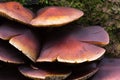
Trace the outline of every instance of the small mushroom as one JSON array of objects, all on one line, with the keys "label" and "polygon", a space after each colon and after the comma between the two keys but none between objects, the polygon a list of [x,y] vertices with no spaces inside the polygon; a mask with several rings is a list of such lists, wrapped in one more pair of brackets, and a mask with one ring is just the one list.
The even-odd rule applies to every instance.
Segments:
[{"label": "small mushroom", "polygon": [[0,38],[4,40],[8,40],[13,37],[24,33],[26,30],[25,28],[21,28],[17,26],[19,25],[15,25],[8,23],[4,24],[3,23],[0,27]]},{"label": "small mushroom", "polygon": [[19,53],[19,51],[18,51],[9,44],[6,43],[2,41],[0,41],[0,61],[6,62],[9,63],[19,64],[23,64],[24,62],[24,60]]},{"label": "small mushroom", "polygon": [[60,40],[46,43],[43,47],[43,49],[42,49],[40,54],[37,60],[37,62],[51,62],[56,61],[56,60],[60,62],[75,63],[80,63],[88,61],[92,61],[97,59],[103,55],[105,51],[104,49],[94,45],[88,43],[80,42],[79,40],[75,39],[72,37],[67,37],[63,38]]},{"label": "small mushroom", "polygon": [[81,67],[82,66],[77,65],[79,66],[73,67],[76,69],[73,69],[72,74],[71,72],[71,76],[70,74],[65,80],[86,80],[93,76],[99,69],[97,64],[96,66],[96,63],[92,62],[94,63],[90,63]]},{"label": "small mushroom", "polygon": [[32,20],[30,23],[32,25],[37,27],[41,27],[54,26],[61,26],[69,23],[74,21],[75,20],[79,19],[82,15],[83,16],[84,13],[82,11],[72,8],[67,7],[63,7],[51,6],[52,7],[47,7],[40,9],[37,13],[37,17],[36,17],[33,19]]},{"label": "small mushroom", "polygon": [[0,26],[0,38],[4,40],[9,40],[10,44],[11,44],[15,47],[21,51],[29,58],[33,61],[35,61],[39,53],[39,49],[40,49],[39,45],[40,45],[37,39],[29,29],[22,28],[22,27],[11,24],[4,24]]},{"label": "small mushroom", "polygon": [[77,28],[71,31],[70,36],[77,38],[79,41],[86,42],[93,44],[100,45],[100,46],[103,45],[101,46],[106,45],[109,43],[109,35],[108,34],[102,27],[98,26],[94,26],[83,28],[80,27],[82,26],[77,26]]},{"label": "small mushroom", "polygon": [[73,73],[73,75],[72,75],[68,78],[65,80],[86,80],[93,76],[99,69],[100,68],[96,68],[94,69],[90,68],[90,69],[82,73],[78,72],[79,73]]},{"label": "small mushroom", "polygon": [[[60,69],[57,69],[55,68],[56,71],[51,70],[48,70],[49,68],[47,70],[45,69],[33,67],[23,66],[21,67],[19,67],[19,71],[25,76],[33,79],[44,80],[62,80],[66,78],[66,77],[70,75],[70,72],[64,72],[66,71],[62,72],[56,72]],[[62,69],[60,70],[62,71]]]},{"label": "small mushroom", "polygon": [[[52,63],[41,63],[37,64],[40,66],[38,67],[36,67],[32,65],[33,66],[23,66],[19,67],[19,71],[25,76],[36,80],[82,80],[87,79],[95,74],[98,70],[99,69],[97,64],[95,63],[97,62],[94,62],[90,63],[92,62],[80,64],[72,64],[60,63],[54,62]],[[48,66],[49,64],[49,68]]]},{"label": "small mushroom", "polygon": [[16,2],[3,2],[5,3],[0,3],[0,15],[4,16],[4,17],[18,21],[26,24],[30,24],[28,23],[33,19],[34,15],[29,9],[23,7],[20,3]]},{"label": "small mushroom", "polygon": [[24,54],[34,62],[36,61],[36,59],[38,56],[40,49],[40,45],[39,47],[40,44],[36,38],[31,31],[27,30],[29,31],[27,31],[20,35],[12,37],[9,41],[9,43],[15,47],[19,50],[23,52],[23,54]]}]

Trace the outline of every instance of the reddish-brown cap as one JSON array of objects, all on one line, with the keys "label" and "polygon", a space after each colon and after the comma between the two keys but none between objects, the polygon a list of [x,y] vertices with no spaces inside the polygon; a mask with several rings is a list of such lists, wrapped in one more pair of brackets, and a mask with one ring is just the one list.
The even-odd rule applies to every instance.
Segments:
[{"label": "reddish-brown cap", "polygon": [[4,40],[8,40],[13,37],[24,33],[26,29],[21,28],[17,27],[17,25],[8,24],[4,24],[0,26],[0,38]]},{"label": "reddish-brown cap", "polygon": [[4,43],[0,41],[0,60],[4,62],[18,64],[23,64],[24,62],[23,58],[20,56],[19,52],[16,52],[18,51],[13,48],[11,48],[13,47],[9,45],[11,44],[4,44]]},{"label": "reddish-brown cap", "polygon": [[49,7],[46,7],[42,9],[39,10],[37,14],[37,17],[36,17],[32,20],[30,24],[34,26],[39,27],[44,26],[42,27],[53,26],[60,26],[71,22],[78,19],[82,16],[83,16],[84,13],[82,11],[72,8],[66,7],[62,7],[53,6]]},{"label": "reddish-brown cap", "polygon": [[37,39],[33,34],[31,31],[26,31],[24,34],[13,37],[9,40],[10,45],[11,44],[19,50],[23,52],[23,54],[24,54],[33,61],[35,62],[35,61],[38,56],[40,48],[39,44],[40,46],[40,44]]},{"label": "reddish-brown cap", "polygon": [[73,37],[77,38],[79,41],[87,42],[92,44],[101,45],[99,46],[103,45],[101,46],[106,45],[109,43],[109,35],[108,34],[102,27],[98,26],[93,26],[84,28],[80,28],[80,26],[78,26],[78,28],[73,31],[71,31],[70,35]]},{"label": "reddish-brown cap", "polygon": [[27,24],[31,21],[34,16],[32,12],[29,10],[23,7],[20,3],[16,2],[6,2],[4,3],[0,3],[0,15],[1,15],[10,19],[13,19],[23,23]]},{"label": "reddish-brown cap", "polygon": [[92,64],[88,64],[83,66],[82,67],[78,65],[75,67],[74,66],[75,70],[74,68],[72,72],[71,75],[68,76],[65,80],[87,80],[88,79],[96,73],[99,69],[97,64],[95,63],[90,63]]},{"label": "reddish-brown cap", "polygon": [[97,59],[103,55],[105,51],[104,49],[94,45],[87,43],[81,42],[73,37],[65,37],[67,38],[63,38],[62,40],[59,40],[55,42],[50,42],[44,45],[42,50],[40,54],[38,60],[37,58],[37,62],[51,62],[56,60],[60,62],[75,63],[80,63],[88,61],[92,61]]},{"label": "reddish-brown cap", "polygon": [[61,73],[63,72],[56,72],[58,71],[55,72],[51,70],[50,71],[48,70],[43,69],[34,67],[30,67],[22,66],[24,67],[20,67],[19,70],[24,76],[34,79],[38,79],[42,80],[40,79],[44,80],[48,79],[53,80],[59,80],[57,79],[61,80],[65,79],[70,73],[71,72],[67,72]]}]

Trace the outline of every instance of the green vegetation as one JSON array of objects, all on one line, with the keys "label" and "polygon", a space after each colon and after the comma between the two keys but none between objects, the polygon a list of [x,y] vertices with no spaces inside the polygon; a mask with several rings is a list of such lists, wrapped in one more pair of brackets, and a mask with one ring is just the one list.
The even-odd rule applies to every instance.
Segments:
[{"label": "green vegetation", "polygon": [[104,27],[109,33],[111,41],[110,40],[110,45],[107,46],[108,50],[107,52],[110,53],[113,51],[114,54],[118,56],[120,56],[120,54],[117,53],[119,52],[120,50],[120,46],[118,51],[117,52],[118,46],[116,50],[116,45],[120,44],[120,37],[117,37],[120,35],[119,31],[120,25],[120,0],[0,0],[3,1],[17,1],[21,3],[25,6],[31,9],[31,10],[35,10],[36,8],[36,10],[46,6],[63,6],[76,8],[81,10],[84,11],[85,15],[77,21],[75,22],[78,24],[86,26],[93,25],[99,25]]}]

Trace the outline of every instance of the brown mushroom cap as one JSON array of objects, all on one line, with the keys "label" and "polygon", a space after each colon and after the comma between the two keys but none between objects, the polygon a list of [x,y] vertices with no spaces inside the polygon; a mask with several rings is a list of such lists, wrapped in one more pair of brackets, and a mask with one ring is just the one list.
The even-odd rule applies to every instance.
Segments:
[{"label": "brown mushroom cap", "polygon": [[13,19],[23,23],[27,24],[31,21],[34,16],[32,12],[29,10],[23,7],[20,3],[16,2],[6,2],[4,3],[0,3],[0,15],[1,15],[10,19]]},{"label": "brown mushroom cap", "polygon": [[20,28],[16,26],[18,25],[7,24],[9,23],[5,24],[4,24],[0,26],[0,38],[4,40],[8,40],[13,37],[24,33],[26,29]]},{"label": "brown mushroom cap", "polygon": [[83,65],[81,69],[81,66],[77,65],[79,66],[73,67],[76,69],[73,69],[72,73],[64,80],[87,80],[88,79],[96,73],[99,69],[97,64],[95,63],[91,63],[87,65]]},{"label": "brown mushroom cap", "polygon": [[3,49],[5,48],[0,48],[0,52],[1,50],[0,55],[0,60],[4,62],[17,64],[21,64],[25,62],[22,60],[23,59],[19,57],[21,56],[16,55],[18,54],[9,50]]},{"label": "brown mushroom cap", "polygon": [[107,58],[103,59],[103,60],[100,65],[100,69],[96,75],[94,76],[92,80],[99,80],[97,79],[102,80],[119,80],[120,78],[120,59],[115,58],[117,59],[113,58]]},{"label": "brown mushroom cap", "polygon": [[93,26],[84,28],[80,28],[80,26],[77,26],[79,27],[70,33],[71,35],[72,36],[76,38],[80,41],[87,42],[93,44],[100,45],[104,46],[102,45],[107,45],[109,42],[109,35],[108,34],[102,27],[98,26]]},{"label": "brown mushroom cap", "polygon": [[78,19],[82,16],[83,16],[84,13],[81,11],[73,8],[63,7],[52,6],[50,7],[46,7],[42,9],[39,10],[37,14],[37,17],[32,20],[30,24],[34,26],[39,27],[44,26],[42,27],[53,26],[60,26],[71,22]]},{"label": "brown mushroom cap", "polygon": [[6,44],[2,41],[0,41],[0,61],[1,61],[9,63],[20,64],[24,63],[24,60],[23,59],[17,50],[13,48],[12,47],[10,44]]},{"label": "brown mushroom cap", "polygon": [[[42,80],[40,79],[45,80],[82,80],[86,79],[85,80],[92,76],[94,74],[98,71],[98,64],[97,66],[96,62],[92,62],[80,64],[70,64],[62,63],[54,62],[52,63],[38,63],[37,67],[31,66],[32,67],[28,66],[23,66],[19,67],[19,71],[25,76],[36,80]],[[48,66],[49,64],[49,68]]]},{"label": "brown mushroom cap", "polygon": [[24,54],[33,61],[35,62],[36,59],[39,53],[40,47],[39,46],[40,44],[36,38],[32,33],[31,31],[26,31],[25,33],[11,38],[9,41],[10,45],[11,44],[19,50],[23,52],[23,54]]},{"label": "brown mushroom cap", "polygon": [[[24,76],[34,79],[38,79],[42,80],[40,79],[44,80],[48,80],[46,79],[51,80],[62,80],[66,78],[70,73],[71,72],[56,72],[58,71],[55,72],[51,70],[47,70],[40,68],[33,67],[21,66],[19,69],[19,70]],[[57,69],[56,68],[56,70],[57,70]]]},{"label": "brown mushroom cap", "polygon": [[89,70],[82,73],[78,72],[78,73],[72,75],[68,78],[65,80],[86,80],[93,76],[98,70],[100,68],[96,68],[92,69],[93,68],[89,69]]},{"label": "brown mushroom cap", "polygon": [[51,42],[53,41],[47,43],[44,45],[42,50],[40,54],[38,60],[37,58],[37,62],[51,62],[56,60],[60,62],[75,63],[80,63],[88,61],[92,61],[97,59],[103,55],[105,51],[104,49],[94,45],[88,43],[80,42],[79,40],[75,39],[72,37],[64,37],[66,38],[62,38],[62,39],[55,42]]}]

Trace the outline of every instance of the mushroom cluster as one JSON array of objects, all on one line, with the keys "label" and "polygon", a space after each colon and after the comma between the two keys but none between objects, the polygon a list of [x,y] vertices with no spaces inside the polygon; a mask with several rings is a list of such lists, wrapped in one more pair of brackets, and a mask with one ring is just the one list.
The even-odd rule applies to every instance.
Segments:
[{"label": "mushroom cluster", "polygon": [[[0,55],[0,66],[4,66],[0,68],[0,79],[8,78],[12,75],[12,80],[25,80],[29,80],[33,79],[38,80],[80,80],[87,79],[97,72],[99,68],[97,60],[98,60],[102,57],[106,50],[100,47],[107,45],[109,42],[109,37],[107,33],[102,27],[98,26],[83,27],[79,25],[72,24],[68,24],[80,18],[84,13],[80,10],[68,7],[51,6],[40,9],[36,14],[34,13],[30,10],[22,6],[20,3],[16,2],[3,2],[5,3],[0,3]],[[8,72],[4,72],[7,68]],[[19,74],[20,78],[17,77]],[[16,74],[14,75],[11,74],[11,73]],[[6,77],[4,76],[7,75]],[[27,78],[24,77],[29,77]]]}]

